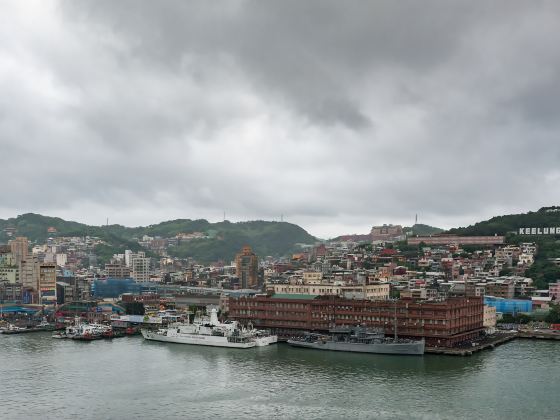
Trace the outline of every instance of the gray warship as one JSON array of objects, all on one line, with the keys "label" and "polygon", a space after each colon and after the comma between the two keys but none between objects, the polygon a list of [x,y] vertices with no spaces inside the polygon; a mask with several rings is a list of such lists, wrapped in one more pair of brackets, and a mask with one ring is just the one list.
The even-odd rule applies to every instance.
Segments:
[{"label": "gray warship", "polygon": [[328,334],[307,333],[300,337],[295,337],[288,340],[288,344],[298,347],[321,350],[352,352],[384,354],[405,355],[424,355],[425,341],[407,339],[395,337],[385,337],[383,330],[377,330],[367,329],[363,327],[355,327],[353,328],[345,328],[331,329]]}]

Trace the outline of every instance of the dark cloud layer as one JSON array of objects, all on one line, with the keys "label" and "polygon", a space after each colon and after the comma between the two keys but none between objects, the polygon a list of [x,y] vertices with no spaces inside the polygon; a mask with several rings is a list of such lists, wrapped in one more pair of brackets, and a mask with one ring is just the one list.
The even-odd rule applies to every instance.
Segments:
[{"label": "dark cloud layer", "polygon": [[0,20],[0,166],[8,176],[0,206],[0,218],[35,211],[100,224],[106,217],[123,224],[146,224],[177,217],[219,219],[224,209],[231,220],[287,218],[319,236],[365,231],[373,224],[387,222],[410,223],[417,212],[422,222],[445,226],[470,223],[496,214],[523,211],[557,203],[560,193],[559,91],[560,51],[557,47],[560,7],[557,2],[498,1],[486,4],[463,1],[387,1],[365,2],[313,1],[144,2],[114,1],[5,2]]}]

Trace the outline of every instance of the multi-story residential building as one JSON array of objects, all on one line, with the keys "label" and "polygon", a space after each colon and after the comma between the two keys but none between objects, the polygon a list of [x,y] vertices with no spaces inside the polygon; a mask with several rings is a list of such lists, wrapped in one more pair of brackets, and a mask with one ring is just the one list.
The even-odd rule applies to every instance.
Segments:
[{"label": "multi-story residential building", "polygon": [[484,305],[483,325],[487,332],[488,333],[494,333],[495,331],[496,324],[497,320],[497,316],[496,307],[487,305]]},{"label": "multi-story residential building", "polygon": [[258,287],[258,257],[252,251],[251,246],[244,246],[241,253],[237,254],[235,261],[236,265],[236,275],[239,279],[241,289]]},{"label": "multi-story residential building", "polygon": [[555,303],[556,303],[560,302],[560,281],[559,281],[555,283],[549,283],[548,288],[549,286],[549,295]]},{"label": "multi-story residential building", "polygon": [[62,304],[75,300],[75,293],[76,291],[74,286],[66,282],[60,281],[56,281],[57,294],[56,292],[57,300],[57,304],[61,305]]},{"label": "multi-story residential building", "polygon": [[130,278],[131,276],[131,268],[121,264],[106,264],[105,267],[105,271],[108,278]]},{"label": "multi-story residential building", "polygon": [[45,303],[53,303],[56,299],[56,264],[41,261],[37,255],[28,255],[22,262],[22,269],[20,275],[21,287],[30,294],[32,302]]},{"label": "multi-story residential building", "polygon": [[9,243],[13,257],[15,258],[16,263],[21,273],[23,260],[28,257],[29,251],[29,243],[26,237],[16,237],[15,239],[9,242]]},{"label": "multi-story residential building", "polygon": [[130,250],[125,250],[124,256],[125,264],[128,267],[132,267],[132,262],[133,258],[140,256],[145,256],[144,253],[145,252],[134,253]]},{"label": "multi-story residential building", "polygon": [[7,283],[14,284],[19,283],[19,270],[16,261],[11,252],[10,246],[0,245],[0,283]]},{"label": "multi-story residential building", "polygon": [[63,253],[57,253],[56,256],[56,262],[57,266],[62,267],[64,267],[66,264],[68,259],[67,258],[67,254]]},{"label": "multi-story residential building", "polygon": [[38,263],[37,271],[38,275],[38,289],[40,292],[40,303],[56,303],[56,264],[52,263]]},{"label": "multi-story residential building", "polygon": [[19,277],[19,271],[17,267],[15,266],[6,266],[0,265],[0,283],[6,283],[15,284],[20,282]]},{"label": "multi-story residential building", "polygon": [[423,287],[421,288],[414,288],[402,290],[400,293],[400,297],[402,298],[423,299],[427,299],[427,289]]},{"label": "multi-story residential building", "polygon": [[481,281],[480,279],[473,279],[471,280],[465,281],[465,296],[469,297],[474,296],[478,297],[486,295],[486,283]]},{"label": "multi-story residential building", "polygon": [[138,282],[149,282],[151,273],[150,268],[151,262],[151,258],[145,256],[145,252],[139,252],[137,256],[133,257],[131,261],[131,277]]},{"label": "multi-story residential building", "polygon": [[537,247],[535,243],[522,243],[518,246],[520,246],[522,254],[526,254],[535,255],[537,251]]},{"label": "multi-story residential building", "polygon": [[495,279],[497,280],[486,282],[486,295],[489,296],[499,297],[507,299],[512,299],[515,294],[515,288],[513,280],[509,279]]},{"label": "multi-story residential building", "polygon": [[20,278],[22,285],[23,289],[28,289],[37,292],[39,287],[39,272],[38,270],[40,261],[38,255],[29,255],[21,261],[22,270],[21,268]]},{"label": "multi-story residential building", "polygon": [[322,272],[312,271],[307,271],[303,273],[302,278],[304,284],[320,284],[323,278],[323,274]]}]

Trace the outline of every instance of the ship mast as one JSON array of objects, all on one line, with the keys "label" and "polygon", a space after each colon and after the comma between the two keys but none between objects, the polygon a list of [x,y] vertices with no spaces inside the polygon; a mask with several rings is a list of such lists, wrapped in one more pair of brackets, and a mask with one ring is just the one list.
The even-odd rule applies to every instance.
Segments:
[{"label": "ship mast", "polygon": [[397,340],[397,300],[395,300],[394,305],[394,340]]}]

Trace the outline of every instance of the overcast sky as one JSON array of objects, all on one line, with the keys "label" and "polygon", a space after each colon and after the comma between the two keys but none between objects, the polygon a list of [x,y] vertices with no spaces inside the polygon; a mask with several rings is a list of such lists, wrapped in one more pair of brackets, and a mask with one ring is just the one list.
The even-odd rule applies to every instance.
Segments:
[{"label": "overcast sky", "polygon": [[2,173],[0,219],[32,211],[93,224],[118,223],[131,226],[178,218],[221,220],[225,209],[228,220],[284,220],[298,224],[319,237],[368,232],[372,225],[386,223],[412,224],[417,213],[420,222],[445,227],[465,225],[500,214],[533,210],[560,202],[560,1],[525,1],[289,1],[45,1],[0,0],[0,169]]}]

